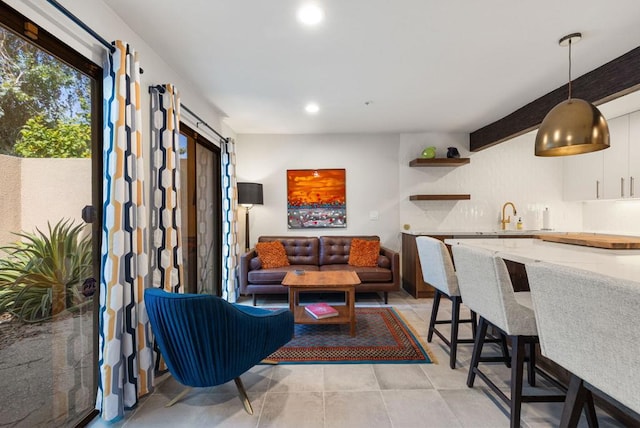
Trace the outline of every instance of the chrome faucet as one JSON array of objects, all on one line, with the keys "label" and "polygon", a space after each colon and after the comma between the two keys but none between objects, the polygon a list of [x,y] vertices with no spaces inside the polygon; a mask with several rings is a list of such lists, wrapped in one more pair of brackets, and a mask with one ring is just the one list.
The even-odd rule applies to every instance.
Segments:
[{"label": "chrome faucet", "polygon": [[506,224],[510,223],[511,221],[511,217],[505,218],[505,213],[507,205],[511,205],[511,206],[513,210],[513,216],[517,215],[517,213],[515,205],[511,202],[507,202],[503,205],[502,210],[501,227],[502,231],[506,229]]}]

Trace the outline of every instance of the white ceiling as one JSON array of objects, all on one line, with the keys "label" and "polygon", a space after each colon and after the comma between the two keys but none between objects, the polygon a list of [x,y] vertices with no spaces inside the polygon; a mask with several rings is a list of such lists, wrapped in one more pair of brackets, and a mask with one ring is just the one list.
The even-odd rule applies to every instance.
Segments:
[{"label": "white ceiling", "polygon": [[[226,123],[237,133],[322,133],[439,131],[444,132],[471,132],[502,117],[568,81],[568,49],[557,46],[559,37],[580,30],[584,38],[572,48],[574,78],[594,69],[640,45],[640,0],[314,0],[325,9],[325,22],[316,28],[303,28],[296,19],[296,9],[307,0],[103,0],[179,73],[191,81],[195,89],[224,114]],[[304,104],[315,100],[322,110],[314,117],[304,113]]]}]

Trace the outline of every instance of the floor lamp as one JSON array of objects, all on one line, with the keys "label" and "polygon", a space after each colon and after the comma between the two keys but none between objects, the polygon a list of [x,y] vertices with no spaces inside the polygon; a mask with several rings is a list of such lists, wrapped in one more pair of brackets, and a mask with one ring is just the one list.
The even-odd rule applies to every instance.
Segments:
[{"label": "floor lamp", "polygon": [[241,183],[237,183],[238,191],[238,203],[245,208],[245,251],[249,251],[250,247],[249,232],[249,210],[256,204],[263,205],[263,188],[261,183],[255,183],[243,182]]}]

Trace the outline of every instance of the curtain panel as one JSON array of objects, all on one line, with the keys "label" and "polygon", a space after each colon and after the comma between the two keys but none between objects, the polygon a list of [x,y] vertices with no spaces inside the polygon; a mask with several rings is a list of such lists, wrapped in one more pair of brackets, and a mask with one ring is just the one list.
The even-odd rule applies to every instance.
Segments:
[{"label": "curtain panel", "polygon": [[236,163],[235,156],[235,144],[234,140],[228,138],[221,141],[222,204],[222,297],[231,302],[235,302],[238,297],[237,265],[239,249],[237,239],[237,183],[235,167]]},{"label": "curtain panel", "polygon": [[99,374],[96,407],[105,421],[115,421],[123,417],[125,410],[136,406],[139,397],[152,390],[152,359],[151,332],[143,300],[148,277],[148,251],[147,214],[144,197],[144,173],[141,128],[140,91],[140,71],[137,54],[129,45],[121,41],[114,41],[115,52],[107,54],[104,66],[103,104],[104,108],[103,153],[103,210],[99,322]]},{"label": "curtain panel", "polygon": [[152,202],[151,223],[152,237],[151,264],[152,284],[169,292],[184,292],[183,259],[181,241],[181,221],[180,196],[181,189],[180,176],[180,95],[173,85],[150,86],[151,102],[151,149],[152,163],[151,182]]}]

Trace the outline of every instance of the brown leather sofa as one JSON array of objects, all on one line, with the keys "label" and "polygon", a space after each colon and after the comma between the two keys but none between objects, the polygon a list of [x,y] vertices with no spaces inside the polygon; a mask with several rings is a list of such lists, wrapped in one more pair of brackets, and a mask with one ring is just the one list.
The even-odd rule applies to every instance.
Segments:
[{"label": "brown leather sofa", "polygon": [[356,288],[356,292],[374,292],[383,293],[385,305],[388,301],[388,292],[400,290],[400,269],[398,253],[381,246],[377,267],[356,267],[348,264],[351,241],[354,238],[373,240],[379,240],[378,236],[324,236],[316,237],[288,236],[284,237],[270,236],[261,236],[258,242],[265,242],[277,240],[283,243],[290,265],[277,268],[263,269],[254,248],[240,256],[239,277],[240,293],[244,295],[252,295],[255,306],[257,294],[286,294],[289,290],[280,284],[288,271],[299,269],[310,271],[343,270],[355,271],[362,282]]}]

